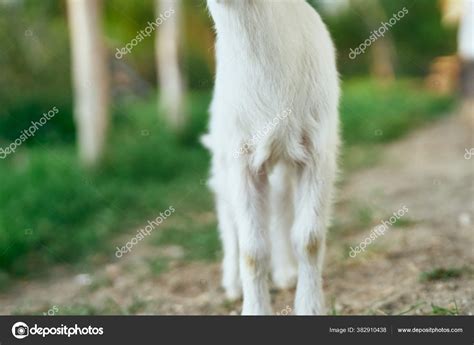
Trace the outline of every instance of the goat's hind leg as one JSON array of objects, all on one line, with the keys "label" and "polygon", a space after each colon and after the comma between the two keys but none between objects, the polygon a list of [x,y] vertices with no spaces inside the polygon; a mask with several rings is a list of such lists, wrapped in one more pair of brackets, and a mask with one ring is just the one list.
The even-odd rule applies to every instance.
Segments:
[{"label": "goat's hind leg", "polygon": [[297,187],[295,203],[295,221],[292,231],[292,237],[298,262],[298,280],[295,301],[295,313],[301,315],[312,315],[324,313],[324,301],[322,287],[322,270],[325,247],[326,230],[331,204],[332,185],[335,173],[335,162],[329,159],[323,160],[312,159],[312,163],[299,167],[297,175]]},{"label": "goat's hind leg", "polygon": [[236,218],[238,231],[240,263],[240,271],[244,298],[242,315],[260,315],[271,314],[271,308],[268,281],[270,252],[268,234],[268,212],[267,208],[268,200],[268,177],[263,168],[261,172],[252,171],[244,162],[237,160],[230,171],[232,184],[228,184],[231,191]]},{"label": "goat's hind leg", "polygon": [[270,195],[271,213],[270,217],[271,221],[270,225],[271,247],[272,279],[277,288],[284,289],[295,287],[296,283],[297,273],[296,263],[291,244],[290,234],[294,216],[293,195],[292,171],[290,167],[280,163],[274,169],[270,177]]}]

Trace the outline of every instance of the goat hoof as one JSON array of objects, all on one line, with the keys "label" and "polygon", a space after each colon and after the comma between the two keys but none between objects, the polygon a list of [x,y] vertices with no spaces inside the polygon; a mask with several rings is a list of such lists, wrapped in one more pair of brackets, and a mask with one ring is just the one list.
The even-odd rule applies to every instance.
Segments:
[{"label": "goat hoof", "polygon": [[242,297],[242,291],[240,287],[224,287],[226,298],[228,300],[232,302],[234,302],[240,300]]}]

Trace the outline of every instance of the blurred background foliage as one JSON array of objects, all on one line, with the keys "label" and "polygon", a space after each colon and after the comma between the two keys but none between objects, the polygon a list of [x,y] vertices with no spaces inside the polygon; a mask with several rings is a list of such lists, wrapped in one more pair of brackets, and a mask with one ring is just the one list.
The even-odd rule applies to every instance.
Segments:
[{"label": "blurred background foliage", "polygon": [[[15,139],[24,125],[55,104],[61,109],[62,115],[35,138],[39,137],[61,141],[72,141],[74,137],[70,80],[70,57],[65,2],[56,0],[25,0],[17,2],[7,1],[0,14],[0,40],[2,44],[0,55],[0,87],[2,91],[0,95],[0,138]],[[395,62],[397,76],[425,76],[434,57],[451,54],[456,51],[456,33],[454,28],[445,27],[441,23],[440,9],[433,0],[401,1],[382,0],[382,4],[387,14],[397,13],[405,4],[410,11],[401,25],[395,25],[390,31],[396,47]],[[214,56],[212,24],[203,0],[186,0],[182,49],[182,67],[189,90],[210,90],[213,82]],[[356,64],[348,58],[348,51],[367,39],[368,31],[362,20],[365,14],[351,6],[336,15],[323,15],[338,47],[339,68],[343,77],[367,75],[371,54],[359,55]],[[128,42],[155,17],[152,0],[143,0],[138,4],[125,0],[105,1],[105,28],[112,62],[114,50]],[[140,43],[124,60],[148,85],[156,85],[156,75],[153,50],[154,38],[150,37]],[[316,7],[321,7],[319,0],[311,0]],[[33,144],[35,139],[27,143]]]},{"label": "blurred background foliage", "polygon": [[[429,66],[435,56],[451,55],[457,49],[456,34],[456,28],[442,25],[440,3],[433,0],[400,1],[386,0],[378,0],[386,16],[386,21],[405,6],[409,13],[400,22],[392,27],[388,33],[395,45],[395,61],[397,76],[424,76],[428,71]],[[371,15],[354,6],[347,6],[335,15],[328,15],[323,18],[328,25],[339,52],[339,67],[342,75],[365,75],[369,69],[371,56],[367,53],[357,57],[357,64],[349,59],[348,52],[368,38],[370,32],[364,23],[365,18]],[[324,10],[324,1],[313,0],[309,1],[318,9]],[[379,24],[372,28],[376,29],[381,25]],[[370,3],[374,0],[366,0]]]},{"label": "blurred background foliage", "polygon": [[[137,79],[135,85],[120,88],[119,80],[113,79],[113,96],[112,127],[106,155],[100,169],[93,172],[84,172],[76,161],[75,136],[70,70],[70,51],[65,2],[56,0],[0,0],[0,147],[6,146],[43,113],[56,106],[61,112],[12,156],[0,163],[0,270],[16,275],[31,273],[49,263],[73,262],[102,247],[110,248],[111,234],[139,226],[186,194],[180,210],[212,210],[212,199],[200,181],[206,178],[209,156],[198,144],[198,137],[205,131],[213,82],[214,56],[212,23],[203,0],[184,0],[184,12],[181,63],[188,90],[187,103],[189,115],[185,129],[178,136],[169,131],[161,115],[156,116],[156,67],[154,57],[154,37],[147,38],[119,63],[114,57],[115,49],[123,46],[156,17],[152,1],[106,0],[104,25],[112,70],[126,70]],[[388,16],[406,6],[410,13],[389,31],[395,46],[395,82],[382,85],[369,76],[371,54],[360,55],[355,61],[348,59],[349,50],[356,47],[368,37],[368,30],[362,19],[366,14],[350,6],[336,14],[323,11],[319,1],[313,3],[319,9],[333,36],[338,50],[338,62],[344,87],[341,111],[345,142],[344,157],[350,157],[350,150],[392,140],[401,136],[413,128],[449,112],[453,104],[453,94],[439,95],[425,88],[423,80],[429,72],[430,65],[435,58],[456,53],[456,33],[454,29],[442,25],[439,5],[434,0],[398,1],[385,0],[379,1]],[[217,232],[210,233],[208,228],[196,224],[196,250],[213,253],[218,249]],[[175,235],[165,237],[164,242],[184,241],[188,236]],[[189,257],[213,257],[213,254],[193,255]],[[110,258],[114,251],[108,250],[106,257]],[[199,241],[200,230],[204,239]]]}]

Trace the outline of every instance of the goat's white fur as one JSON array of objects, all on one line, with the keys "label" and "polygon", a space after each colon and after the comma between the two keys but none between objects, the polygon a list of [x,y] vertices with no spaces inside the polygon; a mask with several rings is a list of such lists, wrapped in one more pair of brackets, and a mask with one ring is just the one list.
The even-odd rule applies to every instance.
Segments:
[{"label": "goat's white fur", "polygon": [[[325,233],[329,220],[333,187],[337,169],[339,84],[335,60],[335,51],[328,31],[317,13],[303,0],[208,0],[208,6],[215,23],[216,33],[217,72],[214,95],[210,110],[211,116],[209,133],[202,140],[212,153],[211,177],[209,183],[216,196],[219,227],[224,251],[222,284],[229,298],[237,299],[243,290],[244,299],[242,314],[272,314],[267,277],[271,266],[274,283],[281,288],[289,287],[297,281],[295,314],[322,314],[324,310],[321,275],[325,245]],[[278,115],[289,109],[289,115],[238,158],[234,154],[260,130]]]}]

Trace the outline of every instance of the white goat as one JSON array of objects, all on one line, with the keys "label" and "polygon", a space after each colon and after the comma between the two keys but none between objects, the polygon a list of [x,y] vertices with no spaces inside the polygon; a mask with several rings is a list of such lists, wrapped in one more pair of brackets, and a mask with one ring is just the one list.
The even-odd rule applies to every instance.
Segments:
[{"label": "white goat", "polygon": [[[291,287],[296,281],[295,314],[320,314],[324,312],[321,275],[325,245],[325,235],[330,213],[333,186],[337,170],[339,85],[333,44],[326,28],[319,16],[304,0],[207,0],[217,33],[217,71],[209,134],[203,137],[203,143],[212,152],[212,171],[209,183],[216,197],[219,226],[224,251],[222,284],[229,299],[239,298],[242,290],[244,299],[242,314],[272,314],[267,277],[271,263],[273,280],[277,287],[284,288]],[[256,134],[270,123],[274,124],[272,129],[256,139]]]}]

